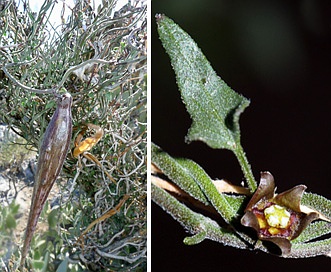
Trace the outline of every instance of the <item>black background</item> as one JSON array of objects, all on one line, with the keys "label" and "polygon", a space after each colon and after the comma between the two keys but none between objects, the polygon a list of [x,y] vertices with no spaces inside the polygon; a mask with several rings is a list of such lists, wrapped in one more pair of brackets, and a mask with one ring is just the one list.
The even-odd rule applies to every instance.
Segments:
[{"label": "black background", "polygon": [[[233,153],[225,150],[213,150],[203,143],[197,142],[186,144],[184,138],[191,123],[189,116],[181,102],[174,75],[169,60],[158,38],[154,14],[163,13],[180,25],[197,43],[216,71],[229,86],[251,100],[251,104],[240,117],[241,141],[257,180],[261,171],[268,170],[274,175],[278,193],[299,184],[306,184],[308,191],[320,194],[331,200],[331,120],[331,1],[304,0],[300,1],[242,1],[152,0],[152,141],[161,147],[173,156],[190,158],[200,164],[212,178],[225,178],[239,185],[244,178]],[[328,271],[331,263],[331,259],[326,257],[318,257],[306,259],[285,259],[259,252],[235,249],[207,240],[195,246],[185,246],[182,240],[188,235],[183,228],[153,202],[152,207],[152,249],[151,254],[153,271],[260,271],[299,271],[300,268],[318,271]]]}]

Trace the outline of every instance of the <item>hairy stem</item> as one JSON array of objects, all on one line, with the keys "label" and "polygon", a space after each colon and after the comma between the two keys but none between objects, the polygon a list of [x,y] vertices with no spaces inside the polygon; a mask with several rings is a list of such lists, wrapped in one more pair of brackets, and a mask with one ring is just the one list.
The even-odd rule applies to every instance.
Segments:
[{"label": "hairy stem", "polygon": [[245,177],[247,184],[252,194],[257,188],[257,184],[253,175],[251,167],[248,161],[245,153],[241,145],[239,144],[237,144],[236,148],[234,151]]}]

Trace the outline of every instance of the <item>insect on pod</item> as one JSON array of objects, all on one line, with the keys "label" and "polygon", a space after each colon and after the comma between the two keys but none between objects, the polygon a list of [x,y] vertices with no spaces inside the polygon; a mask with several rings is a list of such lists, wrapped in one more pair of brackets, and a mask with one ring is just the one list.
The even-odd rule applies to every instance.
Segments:
[{"label": "insect on pod", "polygon": [[72,132],[72,118],[71,114],[72,98],[68,92],[60,96],[58,100],[57,107],[47,127],[42,141],[40,146],[39,155],[31,204],[28,222],[26,230],[24,245],[21,254],[21,259],[20,266],[23,267],[38,220],[46,200],[55,181],[60,173],[69,149]]}]

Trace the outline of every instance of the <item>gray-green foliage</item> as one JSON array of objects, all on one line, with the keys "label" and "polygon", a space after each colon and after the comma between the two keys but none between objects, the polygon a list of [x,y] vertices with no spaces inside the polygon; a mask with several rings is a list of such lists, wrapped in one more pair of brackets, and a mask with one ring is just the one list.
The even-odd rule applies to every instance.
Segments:
[{"label": "gray-green foliage", "polygon": [[[62,260],[67,263],[65,255],[69,254],[71,262],[79,263],[81,267],[98,270],[106,268],[112,270],[144,268],[146,264],[146,123],[147,116],[146,101],[147,90],[146,81],[147,64],[146,59],[147,18],[145,2],[140,0],[130,1],[118,11],[113,10],[117,1],[104,1],[96,8],[88,1],[77,1],[73,8],[63,5],[63,10],[70,11],[70,17],[64,18],[60,12],[57,18],[63,21],[59,27],[51,26],[49,19],[56,1],[45,0],[39,12],[31,12],[29,1],[25,3],[23,12],[18,10],[14,1],[4,1],[5,5],[0,5],[0,122],[6,124],[37,151],[44,132],[56,106],[53,93],[64,87],[73,96],[73,131],[71,148],[74,148],[74,141],[78,134],[85,129],[85,123],[93,123],[104,129],[104,137],[90,152],[103,164],[103,169],[87,161],[79,172],[76,158],[69,153],[61,175],[70,182],[63,190],[67,196],[60,200],[60,207],[56,218],[62,228],[56,228],[58,236],[62,238],[61,247],[54,246],[54,251],[49,255],[50,263],[57,264]],[[115,206],[125,194],[129,194],[130,198],[116,215],[99,224],[86,235],[82,246],[76,246],[77,239],[90,223]],[[106,177],[105,170],[117,181],[116,185]],[[86,131],[84,137],[93,135],[93,131]],[[55,213],[49,220],[53,226]],[[52,265],[48,268],[56,269],[56,265]]]},{"label": "gray-green foliage", "polygon": [[176,78],[181,94],[182,99],[192,119],[192,124],[188,132],[187,139],[190,141],[199,140],[204,142],[213,148],[223,148],[231,150],[241,162],[241,166],[251,191],[256,190],[256,183],[253,175],[240,142],[240,136],[239,119],[240,115],[249,104],[249,100],[232,90],[216,73],[197,45],[188,34],[175,24],[172,24],[169,18],[160,16],[158,23],[158,30],[160,38],[171,60],[172,66],[176,74]]},{"label": "gray-green foliage", "polygon": [[176,74],[177,83],[184,103],[192,119],[192,123],[187,136],[188,141],[199,140],[203,141],[213,148],[226,148],[230,150],[235,150],[237,144],[240,140],[240,131],[238,122],[240,113],[249,105],[249,101],[241,95],[235,92],[218,76],[194,41],[190,38],[188,34],[174,24],[170,23],[168,18],[164,17],[159,20],[158,25],[158,30],[162,43],[170,58],[172,66]]},{"label": "gray-green foliage", "polygon": [[[166,51],[169,55],[183,101],[192,119],[192,124],[187,137],[189,141],[196,140],[202,141],[214,148],[225,148],[234,152],[245,175],[247,185],[252,192],[256,190],[256,184],[244,152],[240,143],[239,116],[249,103],[247,99],[231,90],[216,74],[192,38],[170,19],[163,15],[158,15],[157,20],[159,36]],[[196,244],[207,238],[228,245],[244,249],[256,248],[269,253],[268,248],[262,243],[253,239],[238,227],[244,212],[243,202],[248,200],[249,196],[236,196],[217,192],[213,182],[200,166],[190,160],[174,158],[152,143],[152,162],[168,178],[189,196],[215,209],[228,226],[221,226],[207,216],[193,211],[167,192],[152,183],[152,199],[175,218],[194,236],[186,238],[184,242],[188,244]],[[331,250],[331,239],[320,237],[331,233],[331,223],[324,221],[316,221],[309,225],[300,236],[293,240],[291,253],[285,257],[291,258],[308,257],[330,254]],[[331,220],[331,201],[312,193],[304,193],[301,204],[315,210],[324,215],[326,219]]]}]

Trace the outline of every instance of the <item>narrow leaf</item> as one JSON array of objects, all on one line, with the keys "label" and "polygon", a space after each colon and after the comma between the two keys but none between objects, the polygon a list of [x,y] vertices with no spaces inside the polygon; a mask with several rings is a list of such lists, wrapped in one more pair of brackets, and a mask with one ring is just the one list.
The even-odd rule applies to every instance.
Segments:
[{"label": "narrow leaf", "polygon": [[43,266],[41,270],[41,272],[46,272],[48,270],[48,266],[50,257],[50,252],[48,251],[46,251],[43,261]]},{"label": "narrow leaf", "polygon": [[193,122],[187,136],[188,141],[200,140],[206,143],[213,148],[225,148],[231,150],[235,150],[240,141],[239,116],[249,104],[249,100],[233,91],[215,72],[208,61],[192,38],[176,24],[170,19],[163,15],[158,15],[157,19],[159,36],[166,51],[170,57],[172,66],[176,74],[177,82],[184,102]]},{"label": "narrow leaf", "polygon": [[318,221],[310,224],[297,238],[292,241],[294,243],[302,243],[307,242],[320,237],[327,234],[331,233],[331,223],[323,221]]},{"label": "narrow leaf", "polygon": [[152,144],[152,162],[169,178],[184,191],[193,197],[206,205],[212,204],[225,221],[229,223],[238,215],[238,211],[244,201],[244,197],[239,197],[222,194],[219,193],[208,174],[196,163],[189,159],[177,158],[173,158],[154,144]]},{"label": "narrow leaf", "polygon": [[238,248],[246,248],[249,246],[234,233],[227,230],[218,225],[215,221],[201,214],[194,212],[181,203],[175,198],[163,190],[164,189],[159,188],[153,184],[151,184],[151,194],[152,200],[162,208],[168,212],[172,217],[183,225],[190,233],[194,234],[194,236],[187,238],[183,241],[190,245],[196,244],[202,241],[206,238],[231,246]]},{"label": "narrow leaf", "polygon": [[69,260],[67,256],[61,263],[57,269],[56,272],[66,272],[68,269]]},{"label": "narrow leaf", "polygon": [[291,253],[286,257],[293,258],[305,258],[318,256],[323,255],[329,255],[331,251],[331,239],[324,239],[326,240],[315,241],[317,242],[303,243],[294,243],[292,244]]},{"label": "narrow leaf", "polygon": [[233,220],[233,218],[237,216],[237,210],[233,208],[242,204],[242,199],[229,198],[232,203],[230,204],[227,199],[225,194],[220,194],[213,183],[210,177],[206,173],[199,165],[194,162],[190,160],[185,160],[181,159],[179,163],[189,171],[194,179],[210,202],[216,209],[226,222],[229,223]]},{"label": "narrow leaf", "polygon": [[161,149],[153,143],[151,145],[151,159],[152,163],[156,165],[164,174],[184,191],[191,195],[193,197],[206,205],[210,204],[207,199],[194,179],[186,169],[177,162],[179,161],[175,159]]},{"label": "narrow leaf", "polygon": [[316,194],[310,193],[304,193],[302,198],[301,203],[302,204],[311,208],[317,211],[331,221],[331,201],[322,196]]}]

